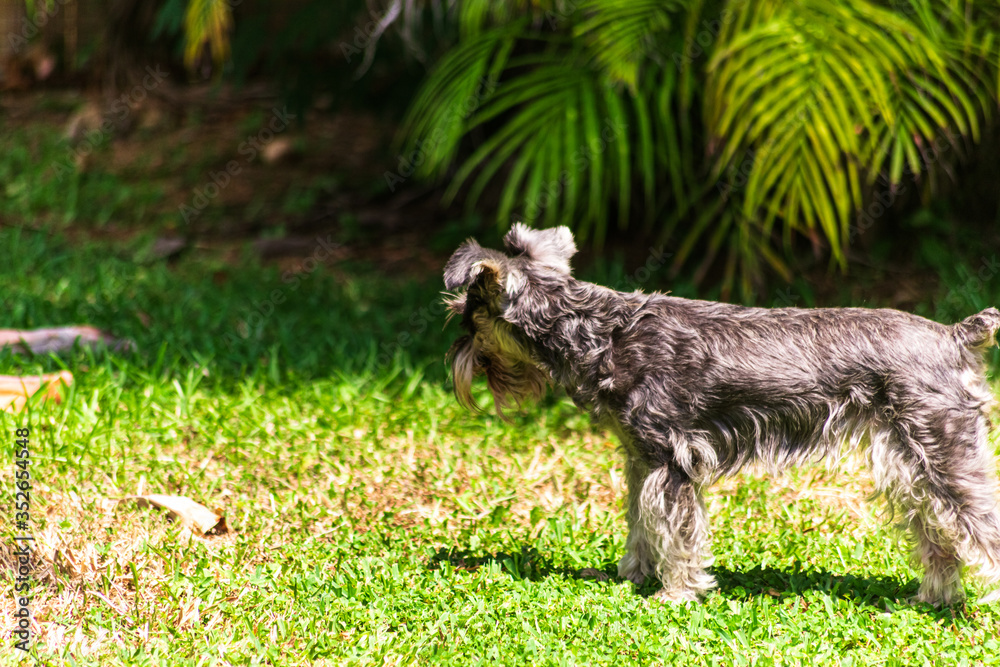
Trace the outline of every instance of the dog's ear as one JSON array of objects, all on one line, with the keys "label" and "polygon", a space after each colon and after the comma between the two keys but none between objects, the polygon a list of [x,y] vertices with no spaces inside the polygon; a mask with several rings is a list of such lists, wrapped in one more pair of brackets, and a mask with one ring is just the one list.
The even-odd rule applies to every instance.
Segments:
[{"label": "dog's ear", "polygon": [[504,244],[511,253],[523,253],[533,260],[562,273],[570,276],[571,270],[569,260],[577,251],[571,231],[564,226],[540,230],[531,229],[522,223],[515,223],[504,238]]},{"label": "dog's ear", "polygon": [[444,274],[444,280],[446,288],[453,291],[467,287],[481,278],[491,284],[501,285],[506,273],[504,265],[507,258],[497,251],[482,248],[475,240],[470,239],[460,246],[445,265]]},{"label": "dog's ear", "polygon": [[494,250],[487,250],[470,238],[459,247],[444,266],[444,286],[451,290],[461,289],[467,287],[485,271],[496,273],[496,280],[500,278],[500,266],[496,256],[500,254]]}]

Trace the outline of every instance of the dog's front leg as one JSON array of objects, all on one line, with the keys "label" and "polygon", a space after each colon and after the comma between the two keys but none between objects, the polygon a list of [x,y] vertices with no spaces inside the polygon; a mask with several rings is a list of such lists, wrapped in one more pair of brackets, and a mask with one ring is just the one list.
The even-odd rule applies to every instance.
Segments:
[{"label": "dog's front leg", "polygon": [[629,497],[628,518],[630,530],[627,545],[628,552],[619,565],[619,575],[640,585],[648,574],[657,575],[664,587],[654,596],[661,601],[680,602],[697,600],[699,595],[715,585],[715,579],[706,571],[713,561],[710,550],[710,534],[707,515],[699,488],[683,471],[669,464],[651,470],[638,461],[630,461],[628,471]]},{"label": "dog's front leg", "polygon": [[627,509],[626,516],[629,530],[626,545],[626,554],[618,564],[618,574],[620,578],[629,580],[638,586],[643,584],[647,576],[655,573],[655,563],[653,555],[649,548],[644,523],[641,519],[640,501],[642,488],[649,473],[649,467],[642,461],[630,455],[626,458]]}]

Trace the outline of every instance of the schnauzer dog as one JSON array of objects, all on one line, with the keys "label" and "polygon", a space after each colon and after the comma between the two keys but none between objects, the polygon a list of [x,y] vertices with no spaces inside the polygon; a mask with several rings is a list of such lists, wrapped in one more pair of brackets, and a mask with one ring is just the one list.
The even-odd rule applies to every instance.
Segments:
[{"label": "schnauzer dog", "polygon": [[987,437],[990,394],[984,379],[982,350],[995,342],[1000,313],[992,307],[951,327],[890,309],[762,309],[638,292],[623,293],[572,278],[569,258],[577,252],[571,232],[565,227],[537,230],[516,223],[504,239],[507,254],[466,241],[448,261],[444,274],[450,316],[459,315],[466,333],[449,350],[456,396],[463,405],[478,410],[470,391],[474,376],[484,374],[498,410],[531,395],[540,396],[550,382],[564,387],[575,403],[620,437],[626,460],[628,538],[618,575],[639,585],[653,574],[664,586],[655,596],[662,601],[692,601],[714,585],[709,526],[702,493],[714,481],[754,462],[773,470],[838,454],[842,445],[864,448],[878,491],[914,542],[914,564],[925,571],[916,600],[940,606],[963,599],[962,567],[976,567],[988,583],[1000,582],[1000,513],[997,506],[997,481]]}]

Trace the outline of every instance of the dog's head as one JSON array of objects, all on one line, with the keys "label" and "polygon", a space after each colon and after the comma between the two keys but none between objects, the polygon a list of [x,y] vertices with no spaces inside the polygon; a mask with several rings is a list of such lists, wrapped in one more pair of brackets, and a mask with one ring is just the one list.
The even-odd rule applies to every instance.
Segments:
[{"label": "dog's head", "polygon": [[541,396],[545,390],[548,374],[541,368],[534,339],[538,331],[537,310],[545,307],[551,293],[562,288],[571,276],[569,260],[577,252],[572,235],[566,226],[537,231],[517,222],[503,239],[508,253],[483,248],[471,239],[462,244],[445,266],[444,279],[446,287],[454,294],[445,299],[451,316],[458,315],[467,334],[456,340],[449,352],[456,396],[463,405],[474,410],[479,409],[471,394],[471,382],[476,375],[485,374],[498,411],[501,415],[512,397],[517,403],[529,396]]}]

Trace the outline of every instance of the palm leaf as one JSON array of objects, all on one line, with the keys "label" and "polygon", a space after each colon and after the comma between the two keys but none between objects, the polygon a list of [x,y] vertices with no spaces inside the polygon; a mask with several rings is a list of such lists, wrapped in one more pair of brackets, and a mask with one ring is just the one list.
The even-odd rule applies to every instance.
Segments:
[{"label": "palm leaf", "polygon": [[[762,230],[768,230],[775,217],[782,217],[787,231],[822,232],[838,265],[846,265],[845,247],[852,211],[861,207],[861,194],[856,164],[865,167],[873,179],[885,163],[893,183],[900,180],[905,165],[918,174],[922,168],[919,149],[935,139],[941,130],[978,137],[978,113],[984,112],[982,87],[968,70],[958,67],[943,37],[895,13],[868,2],[833,3],[822,0],[803,0],[795,3],[762,2],[743,9],[742,28],[720,46],[710,64],[705,100],[707,122],[724,145],[715,163],[714,174],[730,173],[738,156],[757,151],[743,198],[742,215],[751,222],[763,216]],[[752,242],[741,246],[746,253],[752,250]]]},{"label": "palm leaf", "polygon": [[221,65],[228,59],[230,50],[230,32],[233,26],[232,5],[229,0],[190,0],[185,13],[184,24],[185,41],[184,54],[184,62],[189,69],[193,69],[204,51],[208,49],[216,65]]},{"label": "palm leaf", "polygon": [[418,150],[424,159],[417,169],[418,175],[428,178],[438,178],[444,175],[456,158],[460,140],[468,132],[471,113],[489,98],[516,42],[516,36],[522,25],[500,27],[486,32],[476,39],[454,49],[442,58],[429,75],[427,80],[413,101],[402,123],[397,148],[407,154]]},{"label": "palm leaf", "polygon": [[667,30],[671,27],[671,14],[683,9],[682,3],[672,0],[588,0],[581,4],[580,10],[585,19],[574,27],[573,35],[585,44],[597,69],[603,72],[611,84],[621,83],[634,91],[637,87],[641,69],[651,50],[655,47],[657,34]]}]

